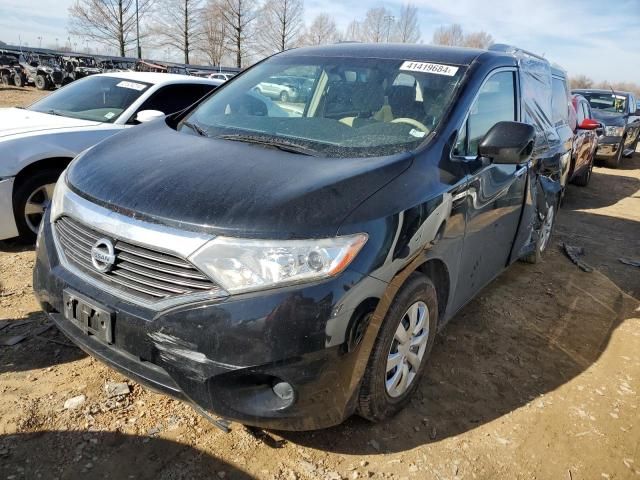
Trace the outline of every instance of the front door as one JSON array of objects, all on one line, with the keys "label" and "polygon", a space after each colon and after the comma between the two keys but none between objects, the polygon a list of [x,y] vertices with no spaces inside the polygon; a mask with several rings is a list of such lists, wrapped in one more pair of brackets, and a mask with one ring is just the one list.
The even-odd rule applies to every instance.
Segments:
[{"label": "front door", "polygon": [[486,159],[478,158],[478,145],[491,127],[500,121],[513,121],[519,118],[517,104],[517,79],[515,70],[503,69],[491,74],[484,82],[461,130],[454,153],[464,159],[469,175],[469,180],[466,192],[466,228],[455,301],[456,306],[460,307],[507,266],[520,218],[527,175],[527,166],[493,164]]}]

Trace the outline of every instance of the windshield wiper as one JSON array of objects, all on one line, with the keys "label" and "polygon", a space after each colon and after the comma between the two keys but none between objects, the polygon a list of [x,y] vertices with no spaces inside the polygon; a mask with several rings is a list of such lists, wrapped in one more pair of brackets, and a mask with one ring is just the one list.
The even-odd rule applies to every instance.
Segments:
[{"label": "windshield wiper", "polygon": [[207,133],[203,128],[196,124],[186,121],[182,121],[182,125],[186,126],[194,131],[199,135],[201,136],[208,137]]},{"label": "windshield wiper", "polygon": [[60,111],[52,109],[50,109],[45,113],[57,116],[64,116]]},{"label": "windshield wiper", "polygon": [[316,151],[297,144],[273,139],[240,134],[226,134],[214,137],[214,138],[260,145],[276,148],[280,150],[292,153],[310,156],[317,156],[318,154]]}]

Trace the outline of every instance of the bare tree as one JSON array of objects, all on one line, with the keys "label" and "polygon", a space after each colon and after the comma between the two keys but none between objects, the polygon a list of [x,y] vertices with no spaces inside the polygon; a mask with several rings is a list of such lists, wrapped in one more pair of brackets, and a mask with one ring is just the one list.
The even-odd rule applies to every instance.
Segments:
[{"label": "bare tree", "polygon": [[156,47],[171,47],[183,53],[185,63],[189,63],[190,53],[197,48],[203,36],[203,13],[202,0],[160,0],[151,30],[156,40]]},{"label": "bare tree", "polygon": [[199,46],[199,50],[204,54],[211,65],[220,66],[228,50],[228,27],[222,15],[222,0],[210,0],[203,11],[203,23],[202,27],[203,33]]},{"label": "bare tree", "polygon": [[248,39],[251,27],[256,17],[255,3],[251,0],[222,0],[221,9],[222,18],[228,31],[229,45],[229,50],[236,56],[236,66],[241,69],[243,61],[248,54]]},{"label": "bare tree", "polygon": [[[69,32],[73,35],[81,36],[118,49],[120,56],[125,56],[126,48],[136,41],[136,0],[77,0],[69,9],[70,23]],[[138,0],[139,19],[143,19],[153,5],[153,0]]]},{"label": "bare tree", "polygon": [[350,22],[345,31],[344,40],[351,41],[358,41],[362,40],[362,23],[355,19]]},{"label": "bare tree", "polygon": [[443,26],[439,27],[434,33],[433,36],[432,43],[436,45],[455,46],[459,46],[463,45],[464,40],[464,36],[462,28],[459,24],[453,24],[447,27]]},{"label": "bare tree", "polygon": [[304,43],[307,45],[321,45],[335,42],[339,39],[339,34],[337,30],[335,21],[328,14],[318,14],[315,18],[305,33]]},{"label": "bare tree", "polygon": [[303,0],[267,0],[260,11],[258,30],[260,41],[260,47],[264,54],[270,54],[288,49],[297,46],[300,42],[303,31],[303,13],[304,9]]},{"label": "bare tree", "polygon": [[580,74],[574,77],[569,77],[569,84],[571,89],[592,88],[594,84],[593,80],[585,75]]},{"label": "bare tree", "polygon": [[395,27],[394,41],[402,43],[417,43],[419,40],[421,35],[420,28],[418,24],[418,9],[411,3],[403,5],[400,11],[400,16]]},{"label": "bare tree", "polygon": [[473,48],[486,49],[494,43],[493,37],[489,33],[482,31],[477,32],[473,32],[469,34],[465,35],[464,40],[462,46]]},{"label": "bare tree", "polygon": [[361,28],[361,36],[364,41],[375,43],[381,43],[389,40],[389,37],[393,27],[394,18],[386,8],[382,7],[372,8],[367,11],[366,16]]}]

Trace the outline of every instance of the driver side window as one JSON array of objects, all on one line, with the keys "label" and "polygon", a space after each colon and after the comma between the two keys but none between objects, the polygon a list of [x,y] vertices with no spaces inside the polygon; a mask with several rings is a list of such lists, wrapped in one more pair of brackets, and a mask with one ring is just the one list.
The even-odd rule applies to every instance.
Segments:
[{"label": "driver side window", "polygon": [[515,72],[511,71],[504,71],[492,75],[482,86],[471,108],[466,122],[461,128],[454,150],[454,156],[477,156],[479,143],[493,125],[501,121],[516,121]]}]

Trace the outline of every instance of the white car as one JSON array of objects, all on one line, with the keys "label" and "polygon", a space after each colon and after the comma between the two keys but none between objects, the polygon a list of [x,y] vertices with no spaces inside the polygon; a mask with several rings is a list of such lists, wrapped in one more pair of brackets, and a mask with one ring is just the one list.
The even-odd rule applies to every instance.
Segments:
[{"label": "white car", "polygon": [[54,92],[26,108],[0,108],[0,240],[17,237],[25,241],[33,241],[59,175],[76,155],[106,138],[134,125],[179,111],[195,103],[223,83],[222,81],[174,74],[137,72],[121,72],[95,75],[84,78]]},{"label": "white car", "polygon": [[235,74],[225,73],[213,73],[208,76],[208,78],[213,79],[222,80],[223,82],[228,80],[235,76]]}]

